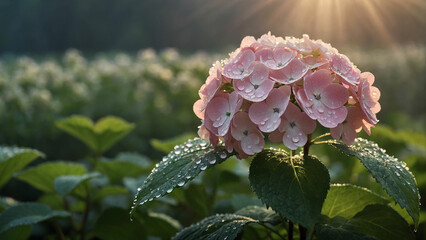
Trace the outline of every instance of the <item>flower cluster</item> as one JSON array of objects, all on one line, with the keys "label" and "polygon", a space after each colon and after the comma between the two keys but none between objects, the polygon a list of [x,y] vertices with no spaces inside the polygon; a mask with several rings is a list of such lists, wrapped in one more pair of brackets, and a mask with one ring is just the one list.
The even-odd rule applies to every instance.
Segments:
[{"label": "flower cluster", "polygon": [[380,91],[373,86],[374,76],[368,72],[362,73],[346,56],[341,54],[334,48],[320,40],[312,40],[305,34],[302,39],[276,37],[268,33],[258,39],[248,36],[243,39],[239,48],[231,54],[229,58],[214,64],[205,83],[199,91],[200,99],[194,105],[194,112],[202,121],[199,131],[200,138],[208,139],[215,147],[221,139],[229,152],[236,151],[239,157],[243,158],[262,151],[265,145],[264,133],[268,133],[270,142],[281,142],[290,149],[294,150],[306,144],[308,137],[316,129],[316,120],[323,126],[329,129],[333,138],[343,140],[348,146],[353,143],[357,133],[363,128],[370,135],[370,128],[378,122],[376,115],[380,110]]}]

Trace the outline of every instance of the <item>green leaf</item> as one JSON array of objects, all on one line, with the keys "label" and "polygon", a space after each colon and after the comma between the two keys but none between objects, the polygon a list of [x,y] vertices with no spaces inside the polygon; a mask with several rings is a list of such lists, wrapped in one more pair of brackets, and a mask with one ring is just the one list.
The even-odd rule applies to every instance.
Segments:
[{"label": "green leaf", "polygon": [[[93,173],[88,173],[80,176],[76,175],[66,175],[60,176],[54,180],[54,186],[56,191],[63,197],[64,197],[69,194],[81,184],[95,177],[101,176],[100,175],[100,173],[96,172],[91,172]],[[80,196],[85,194],[83,193],[84,194],[79,194]]]},{"label": "green leaf", "polygon": [[82,141],[96,153],[100,154],[104,152],[109,149],[112,145],[133,130],[135,124],[131,124],[119,118],[110,116],[100,119],[95,125],[90,119],[83,116],[73,116],[66,119],[56,122],[57,127]]},{"label": "green leaf", "polygon": [[129,192],[127,189],[121,186],[117,186],[111,185],[110,186],[106,186],[102,188],[95,193],[93,197],[93,201],[96,201],[107,196],[115,195],[119,195],[128,194]]},{"label": "green leaf", "polygon": [[10,207],[17,204],[18,203],[15,199],[8,197],[0,197],[0,212],[1,212],[5,209],[6,209]]},{"label": "green leaf", "polygon": [[22,169],[34,160],[39,157],[43,157],[44,159],[44,154],[36,150],[24,148],[14,147],[0,146],[0,188],[9,180],[14,173]]},{"label": "green leaf", "polygon": [[120,208],[109,208],[102,213],[95,224],[94,229],[94,235],[100,239],[109,240],[115,240],[120,239],[133,240],[146,239],[144,230],[141,225],[138,221],[130,221],[130,219],[127,211]]},{"label": "green leaf", "polygon": [[81,164],[66,162],[50,162],[46,163],[43,163],[22,172],[17,175],[18,179],[26,182],[36,188],[42,191],[47,192],[55,192],[54,181],[57,177],[64,175],[82,175],[87,173],[85,166]]},{"label": "green leaf", "polygon": [[275,149],[267,149],[256,155],[252,162],[250,168],[249,178],[251,186],[258,196],[265,204],[295,223],[300,224],[312,230],[316,222],[320,215],[323,202],[326,196],[329,185],[330,178],[326,167],[316,158],[312,156],[303,157],[299,155],[290,158],[284,151]]},{"label": "green leaf", "polygon": [[160,237],[165,239],[169,239],[175,235],[182,228],[179,222],[172,218],[164,214],[149,211],[145,214],[143,214],[143,217],[139,219],[140,220],[148,236],[155,236]]},{"label": "green leaf", "polygon": [[151,162],[149,158],[145,156],[141,155],[137,153],[131,152],[121,152],[123,153],[119,153],[115,158],[116,160],[130,162],[140,165],[142,167],[149,167],[151,164]]},{"label": "green leaf", "polygon": [[164,160],[157,164],[156,167],[138,190],[135,199],[131,214],[137,206],[140,205],[171,192],[176,186],[182,186],[191,179],[197,176],[202,171],[214,165],[222,162],[231,156],[224,147],[218,146],[215,150],[206,140],[195,138],[175,147],[173,151],[162,159]]},{"label": "green leaf", "polygon": [[382,186],[386,191],[401,207],[405,208],[413,219],[416,226],[418,225],[420,208],[419,203],[420,198],[418,189],[413,175],[409,170],[405,163],[400,161],[394,157],[387,155],[386,152],[373,142],[361,138],[357,138],[352,146],[348,146],[339,141],[328,141],[329,144],[335,147],[344,153],[359,158],[364,165],[372,175]]},{"label": "green leaf", "polygon": [[280,223],[281,219],[279,215],[274,211],[272,209],[254,205],[255,206],[248,206],[239,210],[235,212],[235,214],[244,216],[249,217],[262,222],[267,222],[274,225]]},{"label": "green leaf", "polygon": [[[199,222],[184,229],[173,238],[175,240],[181,240],[216,239],[224,239],[231,240],[236,238],[243,229],[245,225],[252,223],[276,223],[271,221],[275,221],[275,217],[271,217],[275,214],[272,211],[262,207],[258,207],[254,206],[241,210],[234,214],[218,214],[206,218]],[[250,216],[240,215],[242,214],[246,214]]]},{"label": "green leaf", "polygon": [[111,183],[117,183],[121,182],[124,177],[137,177],[150,172],[145,166],[142,166],[138,163],[130,160],[109,160],[104,158],[98,162],[98,170],[106,175],[109,179]]},{"label": "green leaf", "polygon": [[355,215],[353,219],[347,219],[339,216],[331,219],[325,216],[321,219],[321,223],[317,224],[316,231],[318,240],[335,239],[335,240],[358,239],[366,239],[387,240],[391,239],[406,240],[414,239],[414,236],[405,220],[390,207],[383,205],[376,204],[367,206],[364,210]]},{"label": "green leaf", "polygon": [[388,204],[390,201],[383,197],[374,193],[368,189],[353,185],[347,184],[335,184],[331,186],[323,205],[321,213],[322,214],[332,218],[336,216],[340,216],[346,218],[351,218],[364,209],[367,205],[376,204]]},{"label": "green leaf", "polygon": [[164,153],[168,153],[173,150],[174,146],[181,144],[187,141],[187,139],[190,139],[195,137],[195,134],[191,133],[187,133],[170,139],[163,140],[155,139],[151,139],[151,141],[150,142],[154,149],[155,149]]},{"label": "green leaf", "polygon": [[0,232],[3,232],[13,227],[33,224],[49,219],[57,217],[66,217],[71,215],[67,212],[63,211],[54,211],[48,206],[44,204],[38,203],[22,203],[11,207],[7,209],[0,214]]},{"label": "green leaf", "polygon": [[9,229],[5,231],[0,233],[0,239],[5,240],[25,240],[29,238],[31,234],[31,226],[18,226]]}]

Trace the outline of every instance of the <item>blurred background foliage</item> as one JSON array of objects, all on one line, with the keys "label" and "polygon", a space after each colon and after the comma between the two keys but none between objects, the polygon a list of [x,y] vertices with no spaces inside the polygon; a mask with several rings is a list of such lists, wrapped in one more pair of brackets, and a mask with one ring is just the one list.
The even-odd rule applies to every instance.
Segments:
[{"label": "blurred background foliage", "polygon": [[[96,120],[111,114],[135,124],[134,130],[103,155],[114,160],[123,152],[137,152],[147,163],[143,171],[133,176],[114,178],[115,183],[128,190],[124,195],[109,197],[97,206],[102,221],[97,226],[95,218],[90,220],[96,236],[103,238],[111,215],[125,218],[136,190],[156,162],[175,145],[195,135],[199,121],[192,112],[192,104],[198,97],[197,91],[207,77],[208,70],[214,61],[225,57],[228,51],[236,47],[245,35],[259,36],[269,31],[276,35],[301,37],[303,33],[330,43],[344,53],[363,71],[371,71],[376,77],[375,85],[382,91],[381,100],[382,110],[379,114],[380,123],[374,130],[370,139],[377,142],[391,154],[406,162],[415,175],[422,196],[426,196],[426,77],[426,2],[422,0],[362,0],[352,1],[330,0],[264,0],[221,0],[209,1],[187,0],[122,0],[64,1],[42,0],[1,0],[0,5],[0,144],[34,148],[46,153],[48,161],[60,160],[81,161],[91,153],[83,144],[55,127],[55,122],[75,114],[83,115]],[[157,218],[156,212],[167,214],[186,226],[214,213],[231,212],[247,205],[260,204],[254,197],[248,183],[248,161],[231,160],[201,175],[197,180],[165,197],[144,206],[143,227],[150,228],[148,219]],[[351,182],[387,196],[356,159],[344,156],[324,146],[315,146],[312,151],[320,156],[330,156],[321,159],[329,168],[333,183]],[[25,183],[14,178],[0,190],[1,196],[10,196],[19,201],[37,200],[48,203],[50,198]],[[171,236],[181,227],[173,221],[166,226],[171,232],[154,231],[151,235],[166,238]],[[425,236],[425,201],[422,197],[422,222],[417,233],[418,240]],[[76,201],[74,210],[81,213],[82,203]],[[32,233],[42,235],[45,230],[36,227]],[[33,165],[39,164],[43,160],[36,160]]]}]

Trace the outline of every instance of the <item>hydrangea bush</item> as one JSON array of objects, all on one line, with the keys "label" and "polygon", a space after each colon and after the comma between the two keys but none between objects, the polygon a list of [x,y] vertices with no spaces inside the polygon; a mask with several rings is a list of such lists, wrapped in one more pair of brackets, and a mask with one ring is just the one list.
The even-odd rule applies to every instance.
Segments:
[{"label": "hydrangea bush", "polygon": [[[190,139],[186,143],[176,146],[152,171],[136,194],[130,215],[137,213],[137,207],[171,192],[177,187],[182,187],[203,171],[234,156],[250,160],[249,179],[252,189],[264,205],[247,207],[231,214],[227,213],[214,215],[184,229],[173,238],[177,239],[257,239],[245,231],[246,224],[257,224],[267,232],[263,238],[285,239],[413,239],[413,233],[405,219],[399,214],[409,214],[416,228],[419,220],[419,194],[415,180],[405,163],[388,154],[375,143],[355,136],[363,129],[368,134],[378,122],[376,115],[380,110],[380,92],[374,85],[374,75],[368,72],[361,72],[346,56],[341,54],[334,48],[320,40],[311,40],[306,34],[301,39],[275,37],[269,33],[256,39],[250,36],[244,38],[239,48],[230,54],[228,59],[216,62],[210,70],[208,78],[199,91],[200,100],[196,101],[192,109],[202,122],[198,132],[200,138]],[[309,147],[321,144],[329,145],[347,155],[358,158],[389,196],[389,200],[365,188],[348,184],[331,184],[328,170],[318,157],[309,154]],[[264,147],[269,142],[282,142],[289,150]],[[326,129],[330,132],[312,138],[317,127],[321,133]],[[402,208],[397,213],[390,204],[393,200]],[[324,139],[331,135],[332,139]]]}]

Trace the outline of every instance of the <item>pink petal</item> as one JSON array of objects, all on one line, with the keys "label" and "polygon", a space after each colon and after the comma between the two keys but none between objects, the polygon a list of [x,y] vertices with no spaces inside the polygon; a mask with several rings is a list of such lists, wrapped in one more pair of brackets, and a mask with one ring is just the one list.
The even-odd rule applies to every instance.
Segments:
[{"label": "pink petal", "polygon": [[343,129],[342,138],[343,142],[347,145],[351,145],[353,144],[356,137],[356,131],[353,129],[347,126],[344,126]]},{"label": "pink petal", "polygon": [[325,88],[321,94],[321,99],[320,101],[322,102],[328,107],[333,109],[338,108],[344,105],[348,100],[349,94],[347,89],[341,85],[339,84],[330,84]]},{"label": "pink petal", "polygon": [[278,48],[272,49],[268,48],[264,48],[256,52],[256,59],[257,59],[267,67],[275,70],[280,69],[288,65],[290,61],[294,59],[295,56],[296,58],[297,52],[293,51],[287,48]]},{"label": "pink petal", "polygon": [[250,49],[243,49],[237,54],[231,58],[229,62],[225,65],[223,71],[223,75],[229,78],[236,79],[241,79],[250,75],[253,71],[253,66],[252,64],[255,60],[255,56],[254,52]]},{"label": "pink petal", "polygon": [[300,130],[306,134],[310,134],[315,130],[316,126],[316,121],[312,119],[305,113],[303,113],[301,112],[298,117],[297,120],[297,125]]},{"label": "pink petal", "polygon": [[255,42],[256,44],[256,39],[252,36],[248,36],[244,37],[241,43],[240,48],[242,48],[251,47]]},{"label": "pink petal", "polygon": [[262,151],[264,147],[265,143],[263,137],[263,135],[261,134],[251,133],[253,134],[250,134],[246,137],[242,139],[241,144],[242,149],[246,154],[251,155]]},{"label": "pink petal", "polygon": [[305,145],[307,141],[307,137],[299,128],[295,127],[294,128],[290,128],[284,133],[283,138],[283,142],[285,146],[292,150],[296,150],[299,147],[301,147]]},{"label": "pink petal", "polygon": [[251,132],[256,131],[258,131],[256,125],[250,121],[250,118],[249,118],[247,113],[243,112],[239,112],[235,114],[235,115],[232,122],[231,133],[232,135],[235,139],[240,141]]},{"label": "pink petal", "polygon": [[249,110],[249,116],[252,121],[258,125],[260,130],[264,132],[271,132],[275,130],[279,125],[281,120],[280,117],[284,112],[289,102],[291,92],[290,87],[286,86],[277,89],[272,89],[268,97],[262,102],[252,104]]},{"label": "pink petal", "polygon": [[303,77],[307,72],[308,70],[308,66],[304,63],[298,59],[294,58],[288,65],[281,69],[277,70],[272,70],[270,73],[270,78],[275,81],[280,83],[289,84],[293,83],[297,81]]},{"label": "pink petal", "polygon": [[323,105],[322,112],[317,110],[321,108],[318,108],[314,109],[314,113],[321,125],[328,128],[332,128],[336,127],[339,123],[341,123],[345,120],[347,115],[347,111],[346,107],[343,106],[339,108],[335,109],[331,109]]},{"label": "pink petal", "polygon": [[343,124],[338,124],[335,128],[331,128],[330,131],[331,135],[335,140],[339,140],[341,138],[343,131]]},{"label": "pink petal", "polygon": [[311,56],[313,55],[309,55],[301,59],[305,64],[309,66],[310,69],[312,69],[320,67],[329,63],[328,59],[324,58],[318,58]]},{"label": "pink petal", "polygon": [[205,102],[200,99],[195,102],[193,106],[193,110],[197,117],[203,120],[204,118],[204,110],[202,110],[202,109],[205,104],[203,103]]},{"label": "pink petal", "polygon": [[228,99],[227,99],[223,97],[216,97],[211,100],[211,101],[206,110],[206,115],[209,119],[213,121],[213,125],[216,127],[221,125],[225,122],[226,118],[226,112],[230,112],[230,108],[229,104]]},{"label": "pink petal", "polygon": [[324,69],[321,69],[317,71],[307,75],[304,79],[304,89],[309,100],[313,100],[315,96],[320,96],[323,91],[326,87],[332,83],[333,79],[330,72],[329,71]]},{"label": "pink petal", "polygon": [[348,83],[352,85],[358,84],[360,80],[360,72],[349,60],[345,55],[339,54],[334,54],[329,58],[331,58],[331,62],[330,67],[334,72],[340,76]]}]

